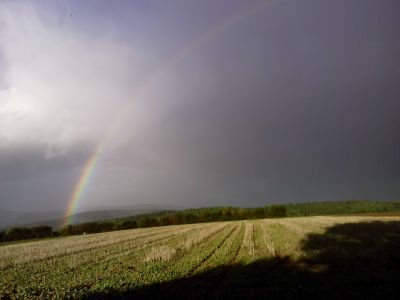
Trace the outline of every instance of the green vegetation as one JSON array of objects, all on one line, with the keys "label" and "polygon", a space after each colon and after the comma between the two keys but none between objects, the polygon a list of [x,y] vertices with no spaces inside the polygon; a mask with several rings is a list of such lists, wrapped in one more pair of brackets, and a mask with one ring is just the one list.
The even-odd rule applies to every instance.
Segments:
[{"label": "green vegetation", "polygon": [[20,240],[33,239],[49,237],[52,237],[54,234],[53,229],[49,226],[39,226],[35,227],[29,228],[24,227],[20,228],[13,228],[3,231],[0,232],[0,242],[7,242]]},{"label": "green vegetation", "polygon": [[360,200],[352,200],[354,201],[324,202],[314,202],[306,203],[288,204],[286,205],[287,211],[287,216],[299,216],[334,215],[351,214],[368,213],[391,212],[400,212],[400,202],[388,202]]},{"label": "green vegetation", "polygon": [[393,298],[400,283],[400,255],[398,250],[400,231],[400,217],[373,217],[342,216],[338,217],[316,217],[261,219],[156,227],[86,235],[64,237],[2,246],[0,253],[0,299],[58,299],[159,298],[198,299],[263,298],[267,295],[273,298],[366,298],[374,297]]},{"label": "green vegetation", "polygon": [[192,224],[197,223],[254,219],[305,216],[341,215],[348,214],[389,212],[396,212],[400,211],[400,202],[356,201],[344,201],[340,202],[318,202],[280,205],[271,205],[263,207],[250,208],[228,207],[217,207],[193,209],[188,209],[180,211],[166,211],[139,215],[107,221],[85,223],[66,226],[60,230],[60,235],[70,235],[87,233],[104,232],[123,229],[154,227],[170,225]]},{"label": "green vegetation", "polygon": [[13,228],[6,231],[0,232],[0,242],[55,236],[61,236],[75,235],[113,231],[128,229],[199,223],[209,222],[272,218],[326,215],[362,214],[400,212],[400,202],[357,201],[344,201],[340,202],[318,202],[278,205],[271,205],[263,207],[251,208],[227,207],[217,207],[193,209],[188,209],[180,211],[164,211],[137,215],[130,217],[69,225],[53,232],[50,227],[43,228],[43,226],[32,228]]}]

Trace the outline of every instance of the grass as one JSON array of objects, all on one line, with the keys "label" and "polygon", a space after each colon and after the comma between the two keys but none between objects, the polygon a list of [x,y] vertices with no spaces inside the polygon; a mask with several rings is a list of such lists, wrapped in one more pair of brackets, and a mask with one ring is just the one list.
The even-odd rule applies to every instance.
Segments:
[{"label": "grass", "polygon": [[369,213],[363,213],[353,214],[356,216],[372,216],[387,217],[391,217],[395,216],[400,217],[400,212],[373,212]]},{"label": "grass", "polygon": [[400,218],[395,216],[342,216],[338,217],[311,217],[221,222],[138,229],[53,239],[7,245],[0,247],[0,299],[97,298],[209,298],[217,299],[234,298],[265,298],[265,294],[271,297],[288,298],[296,297],[349,298],[373,297],[396,298],[396,287],[400,285]]}]

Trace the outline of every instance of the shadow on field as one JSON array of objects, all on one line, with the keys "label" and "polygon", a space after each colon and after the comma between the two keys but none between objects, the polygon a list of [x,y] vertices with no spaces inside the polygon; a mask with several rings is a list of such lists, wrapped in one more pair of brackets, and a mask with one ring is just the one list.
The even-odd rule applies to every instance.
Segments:
[{"label": "shadow on field", "polygon": [[327,229],[324,234],[310,234],[302,243],[302,247],[306,254],[304,258],[294,261],[287,257],[278,257],[267,259],[262,259],[246,265],[238,264],[218,267],[190,277],[177,279],[172,281],[124,291],[109,290],[104,293],[94,293],[86,295],[88,299],[94,298],[159,299],[166,299],[170,298],[179,299],[236,299],[297,298],[301,297],[314,298],[334,298],[338,299],[349,298],[396,298],[400,284],[400,222],[366,222],[336,225]]}]

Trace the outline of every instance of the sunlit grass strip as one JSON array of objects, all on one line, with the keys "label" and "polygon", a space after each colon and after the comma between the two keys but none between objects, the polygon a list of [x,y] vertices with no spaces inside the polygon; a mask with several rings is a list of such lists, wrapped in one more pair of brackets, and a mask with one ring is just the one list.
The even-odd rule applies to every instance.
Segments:
[{"label": "sunlit grass strip", "polygon": [[113,249],[118,250],[119,244],[114,244],[107,248],[93,249],[61,257],[51,260],[37,262],[25,267],[18,268],[18,272],[14,273],[9,283],[18,282],[26,282],[25,286],[31,293],[35,293],[43,288],[41,282],[46,281],[47,291],[56,290],[58,286],[62,286],[66,292],[70,291],[78,287],[97,288],[106,282],[108,284],[114,281],[116,275],[118,275],[118,280],[130,278],[132,282],[143,283],[135,270],[142,270],[144,262],[143,258],[149,250],[154,247],[161,247],[165,244],[181,242],[185,242],[195,237],[203,235],[206,239],[209,235],[201,233],[217,231],[227,225],[226,223],[219,224],[214,223],[212,224],[200,224],[177,226],[173,226],[169,227],[169,232],[163,232],[155,237],[138,241],[132,241],[131,247],[124,247],[122,252],[111,250]]},{"label": "sunlit grass strip", "polygon": [[243,238],[241,242],[241,246],[237,254],[237,257],[235,258],[235,262],[246,263],[252,261],[257,258],[256,257],[256,253],[254,241],[255,227],[255,223],[258,221],[248,221],[244,223],[244,231]]},{"label": "sunlit grass strip", "polygon": [[232,263],[236,258],[237,253],[242,243],[244,234],[244,222],[236,222],[234,230],[230,233],[224,241],[216,247],[214,252],[204,261],[199,265],[193,273],[198,273],[217,266]]},{"label": "sunlit grass strip", "polygon": [[[174,238],[179,239],[189,231],[193,231],[197,227],[185,226],[170,229],[170,233],[143,240],[137,245],[132,244],[131,247],[120,249],[118,245],[112,245],[105,249],[101,248],[97,250],[93,249],[86,251],[77,253],[67,256],[63,256],[56,259],[33,263],[24,267],[18,269],[21,271],[14,275],[21,277],[26,277],[25,280],[30,280],[33,284],[32,289],[35,284],[35,280],[31,280],[36,278],[36,281],[40,281],[47,276],[49,278],[47,283],[48,287],[52,281],[57,280],[59,273],[63,274],[64,287],[67,286],[66,281],[74,285],[78,283],[89,285],[93,278],[91,273],[95,272],[95,278],[100,278],[99,274],[108,274],[118,266],[118,258],[122,258],[125,264],[129,264],[132,258],[128,259],[130,255],[140,258],[146,253],[146,248],[151,247],[156,242],[161,244],[169,241]],[[33,278],[30,273],[35,274]],[[50,272],[53,270],[57,272]]]},{"label": "sunlit grass strip", "polygon": [[2,247],[0,254],[0,270],[10,264],[14,265],[24,263],[30,263],[38,260],[49,259],[64,256],[72,255],[72,254],[95,249],[106,248],[115,245],[133,241],[137,239],[146,238],[164,233],[171,233],[171,228],[162,227],[158,228],[152,228],[137,230],[136,229],[105,233],[94,234],[83,236],[75,236],[42,241],[38,241],[12,245]]}]

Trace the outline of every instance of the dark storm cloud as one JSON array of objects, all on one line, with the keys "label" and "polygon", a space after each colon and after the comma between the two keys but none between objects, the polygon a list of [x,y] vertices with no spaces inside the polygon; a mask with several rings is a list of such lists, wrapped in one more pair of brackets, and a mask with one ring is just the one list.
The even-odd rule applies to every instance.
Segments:
[{"label": "dark storm cloud", "polygon": [[[35,110],[26,106],[14,106],[1,110],[9,119],[7,137],[25,139],[30,133],[30,124],[42,134],[41,142],[56,140],[56,146],[61,148],[46,158],[48,147],[43,148],[31,140],[19,149],[0,148],[0,185],[3,197],[21,204],[25,195],[33,195],[32,203],[53,203],[55,207],[67,199],[91,150],[104,138],[104,131],[114,123],[116,112],[130,102],[131,114],[107,145],[82,200],[91,205],[120,204],[154,203],[187,206],[201,206],[226,204],[246,206],[261,205],[272,202],[330,200],[354,198],[395,199],[400,197],[400,119],[398,115],[400,108],[400,25],[398,1],[276,1],[218,31],[219,25],[234,15],[240,15],[250,5],[243,1],[217,1],[127,2],[118,6],[106,1],[97,4],[74,2],[66,9],[73,10],[73,18],[59,18],[69,30],[43,37],[51,46],[53,39],[66,36],[65,56],[58,57],[59,51],[46,51],[54,65],[63,67],[59,75],[68,86],[60,85],[56,77],[39,72],[32,99],[35,104],[44,95],[43,86],[54,86],[44,119],[52,124],[62,107],[66,112],[59,126],[70,139],[37,125],[42,115],[22,126],[12,120],[22,120]],[[168,64],[172,56],[205,36],[203,41],[153,79],[143,95],[138,92],[152,75]],[[24,68],[16,64],[11,73],[15,86],[24,81]],[[104,30],[111,39],[91,42],[90,38],[99,36]],[[68,52],[80,53],[71,64]],[[75,78],[81,69],[88,70],[79,80]],[[91,140],[88,144],[71,143],[76,140]],[[13,192],[17,181],[21,181],[21,190]],[[54,91],[67,95],[59,99]],[[41,69],[41,65],[33,65],[33,70]],[[71,110],[70,101],[75,101]],[[58,200],[37,200],[41,198]]]},{"label": "dark storm cloud", "polygon": [[[389,11],[387,16],[372,10],[370,3],[354,5],[347,10],[344,3],[326,5],[313,2],[314,12],[310,12],[304,4],[291,5],[270,11],[248,22],[247,34],[238,41],[238,33],[234,30],[216,42],[206,63],[211,72],[210,82],[182,87],[179,96],[182,100],[171,111],[158,135],[162,137],[168,153],[173,153],[173,162],[182,166],[183,172],[197,175],[198,180],[218,182],[213,188],[222,191],[226,185],[231,191],[240,190],[240,182],[246,192],[239,193],[244,199],[248,189],[247,182],[255,182],[259,201],[270,199],[282,202],[286,199],[315,200],[319,197],[357,197],[357,193],[349,193],[349,185],[358,185],[358,197],[370,197],[370,182],[377,182],[377,192],[371,197],[396,197],[378,186],[379,180],[398,182],[400,174],[400,141],[399,96],[400,62],[395,53],[400,50],[399,33],[395,15]],[[252,30],[258,30],[258,37],[251,36]],[[224,44],[231,47],[228,55]],[[325,195],[322,186],[329,186]],[[293,186],[303,186],[302,192]]]},{"label": "dark storm cloud", "polygon": [[94,146],[86,143],[82,143],[77,145],[66,153],[50,157],[46,156],[47,146],[36,144],[12,146],[2,149],[0,159],[0,181],[2,182],[26,180],[34,177],[52,174],[60,172],[63,173],[71,171],[85,163],[89,156]]}]

